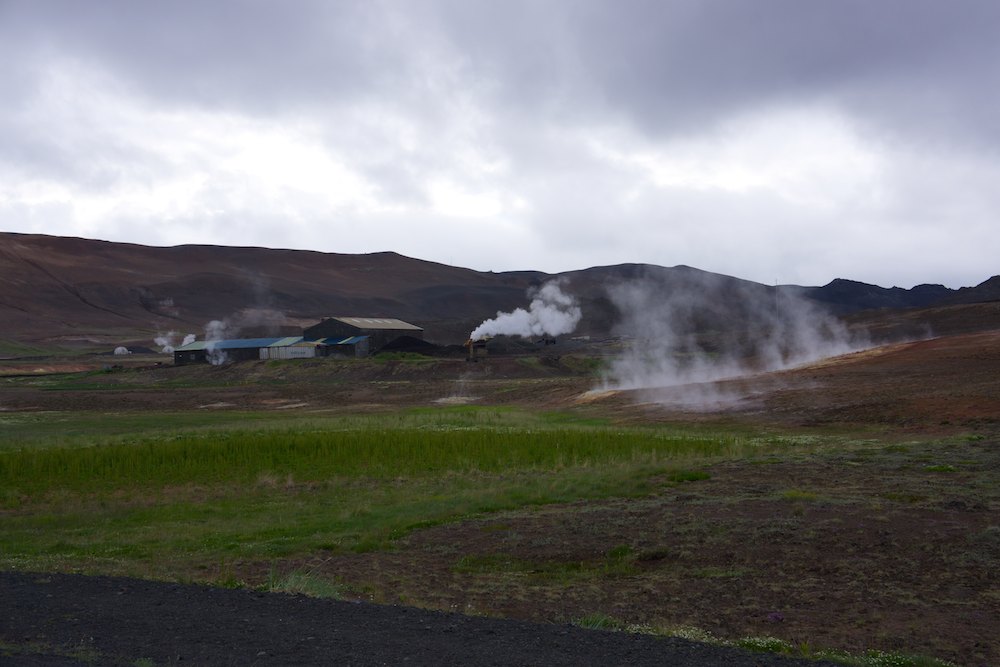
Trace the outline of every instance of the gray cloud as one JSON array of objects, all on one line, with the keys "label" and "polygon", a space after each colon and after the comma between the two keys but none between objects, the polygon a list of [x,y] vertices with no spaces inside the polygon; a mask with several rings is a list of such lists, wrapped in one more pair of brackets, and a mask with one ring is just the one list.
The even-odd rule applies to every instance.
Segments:
[{"label": "gray cloud", "polygon": [[309,99],[322,99],[339,94],[355,94],[369,83],[372,71],[387,67],[377,50],[364,48],[364,35],[372,30],[359,3],[339,2],[292,3],[279,6],[271,3],[225,1],[206,3],[187,0],[169,3],[124,0],[82,4],[70,1],[38,3],[8,2],[6,27],[15,44],[34,53],[34,57],[79,60],[113,72],[135,90],[162,101],[183,105],[234,106],[262,111],[274,110]]},{"label": "gray cloud", "polygon": [[840,105],[896,126],[902,116],[921,134],[931,129],[953,132],[968,130],[970,110],[976,127],[995,137],[996,114],[976,111],[970,102],[996,99],[996,87],[982,85],[998,76],[994,67],[1000,48],[995,36],[1000,23],[1000,6],[986,0],[973,0],[956,4],[925,0],[818,2],[771,0],[750,3],[727,0],[634,0],[626,3],[584,2],[495,4],[462,3],[446,16],[450,33],[478,67],[501,81],[509,105],[520,105],[527,98],[542,108],[565,107],[568,114],[602,112],[611,116],[624,115],[646,130],[657,133],[697,130],[708,122],[745,110],[812,99]]},{"label": "gray cloud", "polygon": [[[231,242],[226,226],[243,220],[247,243],[337,251],[391,250],[475,268],[560,270],[627,261],[690,265],[765,282],[823,283],[837,276],[904,286],[926,281],[973,285],[996,272],[1000,118],[997,114],[1000,4],[976,0],[948,3],[927,0],[843,1],[602,0],[485,2],[477,0],[237,2],[37,2],[6,0],[0,11],[0,229],[84,235],[147,243]],[[487,246],[463,233],[471,222],[492,230]]]}]

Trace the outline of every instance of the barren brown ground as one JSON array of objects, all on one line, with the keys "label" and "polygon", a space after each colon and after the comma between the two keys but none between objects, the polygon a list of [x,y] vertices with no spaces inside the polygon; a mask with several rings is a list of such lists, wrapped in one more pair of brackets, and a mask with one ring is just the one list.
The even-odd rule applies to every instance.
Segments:
[{"label": "barren brown ground", "polygon": [[[1000,659],[996,638],[1000,616],[1000,543],[997,441],[983,441],[936,446],[900,446],[876,452],[858,451],[800,461],[761,461],[759,465],[723,464],[710,467],[711,479],[678,485],[667,483],[650,498],[567,505],[474,519],[421,531],[401,541],[395,552],[319,558],[298,564],[341,579],[379,601],[545,621],[569,620],[593,611],[634,623],[661,627],[694,626],[724,637],[771,635],[799,644],[860,650],[873,646],[951,658],[962,664],[997,664]],[[943,474],[912,463],[914,452],[932,467],[953,466],[961,472]],[[613,554],[627,551],[627,561],[614,561]]]},{"label": "barren brown ground", "polygon": [[[21,382],[0,392],[0,408],[7,410],[287,409],[354,412],[430,404],[448,398],[582,411],[624,423],[703,422],[768,429],[779,435],[843,434],[846,444],[836,452],[769,457],[708,466],[708,479],[679,483],[665,479],[649,497],[554,506],[467,519],[410,533],[390,552],[311,557],[279,564],[283,569],[308,568],[343,582],[358,598],[469,613],[558,622],[600,612],[628,622],[666,627],[694,626],[721,636],[771,635],[820,647],[901,649],[975,665],[1000,664],[1000,365],[1000,332],[993,331],[894,345],[798,369],[718,384],[726,400],[705,413],[678,408],[684,389],[586,394],[595,382],[570,359],[492,359],[480,364],[451,361],[327,365],[320,381],[314,371],[319,362],[131,370],[94,375],[86,380],[105,388],[55,391]],[[275,563],[234,563],[238,575],[250,582],[261,580]]]},{"label": "barren brown ground", "polygon": [[[723,419],[803,427],[830,425],[887,429],[918,434],[960,432],[969,429],[995,430],[1000,424],[1000,331],[989,331],[886,346],[824,361],[804,368],[715,383],[708,388],[723,398],[696,412],[682,400],[686,394],[706,388],[685,386],[668,389],[588,393],[598,382],[574,357],[496,357],[474,364],[458,359],[364,363],[309,360],[288,364],[253,362],[217,367],[203,366],[173,367],[162,354],[128,358],[100,357],[38,360],[0,363],[0,378],[16,374],[38,374],[38,384],[23,382],[2,387],[0,410],[53,410],[287,409],[290,404],[302,409],[351,411],[433,404],[456,398],[476,403],[588,408],[621,421],[653,422],[675,420],[717,421]],[[120,362],[124,368],[83,378],[70,375],[83,370],[95,371]],[[67,383],[54,392],[50,383],[59,381],[61,371],[67,374]]]}]

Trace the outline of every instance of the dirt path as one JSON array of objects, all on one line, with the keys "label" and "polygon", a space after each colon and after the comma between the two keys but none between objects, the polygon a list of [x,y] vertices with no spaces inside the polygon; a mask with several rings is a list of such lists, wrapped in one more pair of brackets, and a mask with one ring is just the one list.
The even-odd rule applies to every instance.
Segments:
[{"label": "dirt path", "polygon": [[0,665],[182,664],[187,665],[557,665],[714,665],[757,666],[806,664],[818,667],[824,663],[789,659],[674,639],[587,630],[567,625],[547,625],[286,595],[119,578],[0,572],[0,597],[4,602],[0,618]]}]

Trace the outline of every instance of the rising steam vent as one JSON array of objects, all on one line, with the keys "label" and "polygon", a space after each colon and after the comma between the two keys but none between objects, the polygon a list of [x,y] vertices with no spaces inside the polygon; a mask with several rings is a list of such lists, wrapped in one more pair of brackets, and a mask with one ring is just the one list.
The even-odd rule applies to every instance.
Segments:
[{"label": "rising steam vent", "polygon": [[[582,317],[582,313],[574,296],[565,293],[562,289],[563,281],[555,280],[547,283],[539,288],[529,291],[528,295],[531,299],[528,309],[518,308],[508,313],[498,312],[496,317],[485,321],[470,334],[470,341],[481,341],[492,336],[505,335],[526,338],[553,337],[570,333],[574,330]],[[470,345],[470,357],[473,349]]]}]

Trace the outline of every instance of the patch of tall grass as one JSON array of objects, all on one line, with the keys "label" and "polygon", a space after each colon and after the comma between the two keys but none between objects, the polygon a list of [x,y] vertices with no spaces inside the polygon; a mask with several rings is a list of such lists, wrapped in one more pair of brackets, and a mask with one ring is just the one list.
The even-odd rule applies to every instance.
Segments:
[{"label": "patch of tall grass", "polygon": [[395,428],[385,427],[334,431],[242,430],[184,434],[173,437],[81,447],[32,448],[0,453],[0,488],[15,488],[29,494],[53,488],[71,491],[97,491],[121,488],[166,486],[184,484],[252,483],[263,475],[290,477],[300,481],[315,481],[333,478],[356,477],[386,479],[457,472],[497,472],[522,469],[553,470],[621,463],[655,465],[677,460],[738,455],[746,445],[739,437],[723,434],[708,436],[677,435],[668,432],[591,429],[506,430],[493,428],[433,429],[409,427]]},{"label": "patch of tall grass", "polygon": [[586,411],[552,414],[491,406],[458,406],[350,416],[319,416],[264,413],[176,413],[110,415],[56,413],[0,420],[0,568],[66,570],[191,579],[219,560],[262,561],[306,554],[382,550],[413,530],[474,515],[555,503],[649,494],[681,473],[714,461],[789,450],[790,443],[764,441],[753,434],[699,427],[615,427],[593,419]]}]

